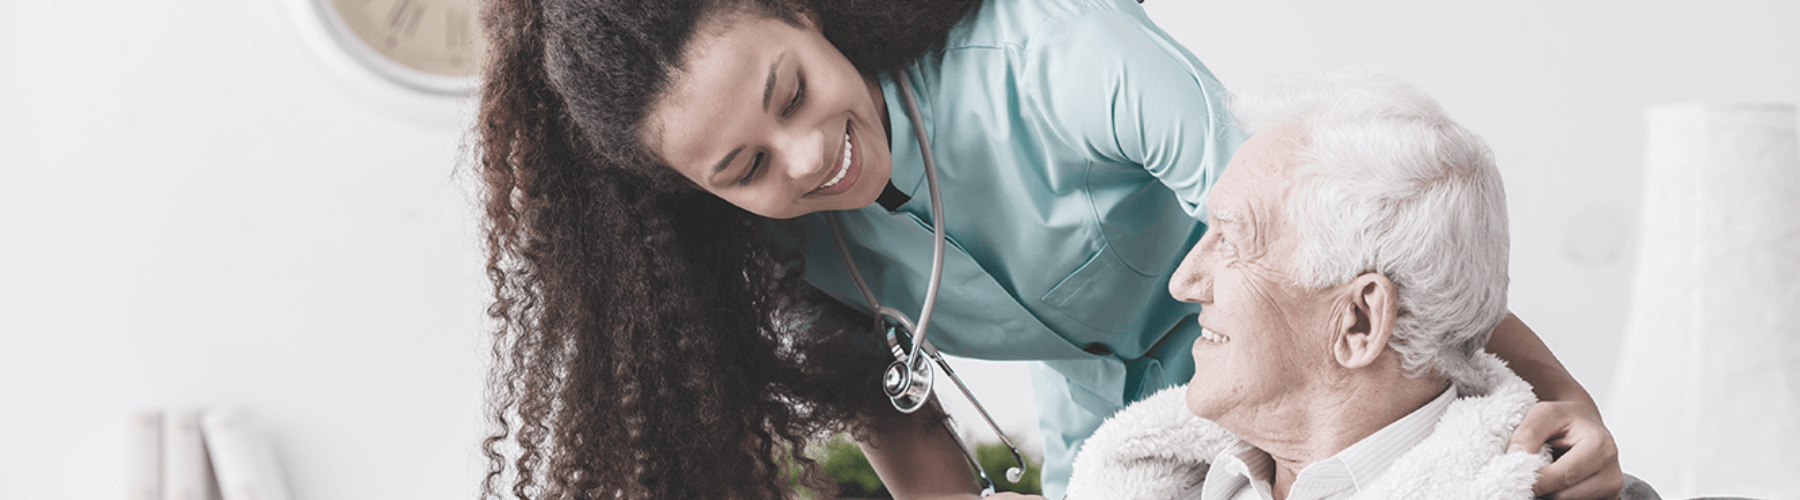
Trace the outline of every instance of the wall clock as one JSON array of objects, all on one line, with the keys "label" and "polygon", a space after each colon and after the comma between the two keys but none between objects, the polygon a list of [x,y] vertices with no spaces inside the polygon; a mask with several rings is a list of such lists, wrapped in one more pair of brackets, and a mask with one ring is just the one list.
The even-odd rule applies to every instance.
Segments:
[{"label": "wall clock", "polygon": [[360,69],[415,91],[450,96],[466,95],[474,89],[488,48],[479,24],[480,0],[288,0],[301,29],[312,40],[328,39],[330,47],[315,47],[327,51],[339,51],[360,65]]}]

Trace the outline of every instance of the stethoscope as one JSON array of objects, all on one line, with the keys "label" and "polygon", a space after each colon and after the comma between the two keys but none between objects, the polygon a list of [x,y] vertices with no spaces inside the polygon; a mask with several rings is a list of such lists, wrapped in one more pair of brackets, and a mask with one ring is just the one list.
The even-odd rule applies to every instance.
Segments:
[{"label": "stethoscope", "polygon": [[[947,224],[935,169],[935,163],[913,92],[905,75],[897,79],[922,155],[934,218],[933,260],[925,298],[916,326],[903,312],[880,304],[860,273],[849,251],[835,213],[828,213],[826,217],[838,249],[855,284],[874,312],[877,331],[885,332],[886,340],[896,360],[889,365],[883,375],[883,388],[896,410],[909,414],[921,408],[928,400],[933,387],[934,373],[928,360],[936,363],[953,382],[1010,451],[1017,465],[1007,470],[1006,479],[1016,483],[1022,479],[1026,465],[1018,449],[1003,432],[926,337],[940,287],[943,273]],[[956,441],[966,460],[973,466],[984,486],[982,497],[995,493],[994,483],[968,447],[946,421],[946,429]],[[910,349],[902,349],[902,334],[910,341]]]}]

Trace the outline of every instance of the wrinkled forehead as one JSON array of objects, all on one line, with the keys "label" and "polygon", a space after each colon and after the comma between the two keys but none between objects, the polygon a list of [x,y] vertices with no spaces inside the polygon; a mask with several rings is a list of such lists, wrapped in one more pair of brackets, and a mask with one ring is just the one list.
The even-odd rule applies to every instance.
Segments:
[{"label": "wrinkled forehead", "polygon": [[1299,182],[1299,166],[1302,159],[1301,154],[1309,143],[1304,131],[1298,126],[1284,126],[1255,134],[1242,144],[1233,157],[1209,200],[1209,211],[1217,219],[1237,221],[1254,214],[1258,218],[1284,215],[1283,207]]}]

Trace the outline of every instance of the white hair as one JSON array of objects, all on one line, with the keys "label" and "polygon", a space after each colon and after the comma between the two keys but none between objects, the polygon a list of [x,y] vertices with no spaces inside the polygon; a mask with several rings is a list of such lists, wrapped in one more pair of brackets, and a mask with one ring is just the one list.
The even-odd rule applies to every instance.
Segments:
[{"label": "white hair", "polygon": [[1449,379],[1464,394],[1485,394],[1489,388],[1472,361],[1507,312],[1509,237],[1503,184],[1489,148],[1480,137],[1453,122],[1433,99],[1415,86],[1359,67],[1339,67],[1279,79],[1233,96],[1232,111],[1249,134],[1296,126],[1304,138],[1288,209],[1300,240],[1295,265],[1303,285],[1315,289],[1342,284],[1364,273],[1377,272],[1394,282],[1399,294],[1399,312],[1389,344],[1400,354],[1408,377],[1430,368]]}]

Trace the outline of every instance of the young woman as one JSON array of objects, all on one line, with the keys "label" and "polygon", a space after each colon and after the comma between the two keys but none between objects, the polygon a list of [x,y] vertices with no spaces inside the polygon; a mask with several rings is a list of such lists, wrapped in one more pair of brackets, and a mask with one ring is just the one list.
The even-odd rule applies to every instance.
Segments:
[{"label": "young woman", "polygon": [[[892,361],[824,219],[838,217],[849,255],[881,304],[912,314],[924,305],[936,224],[943,223],[950,245],[928,338],[948,353],[994,359],[1031,359],[1044,439],[1046,496],[1058,497],[1075,448],[1108,415],[1145,394],[1191,377],[1196,308],[1168,296],[1167,280],[1187,248],[1204,233],[1203,197],[1241,138],[1220,103],[1225,91],[1199,61],[1152,24],[1131,0],[497,0],[484,16],[492,46],[479,123],[494,318],[499,319],[490,405],[501,429],[483,444],[492,464],[486,488],[491,497],[506,482],[517,498],[788,498],[795,463],[806,485],[830,488],[803,453],[807,439],[827,430],[853,430],[892,491],[901,498],[968,497],[976,484],[932,410],[901,416],[881,393],[880,372]],[[1539,487],[1582,498],[1617,495],[1616,453],[1591,401],[1529,329],[1510,318],[1489,346],[1533,381],[1545,402],[1515,437],[1515,444],[1574,446]],[[934,149],[944,211],[931,211],[921,143]],[[906,112],[905,89],[917,94],[917,114]]]}]

